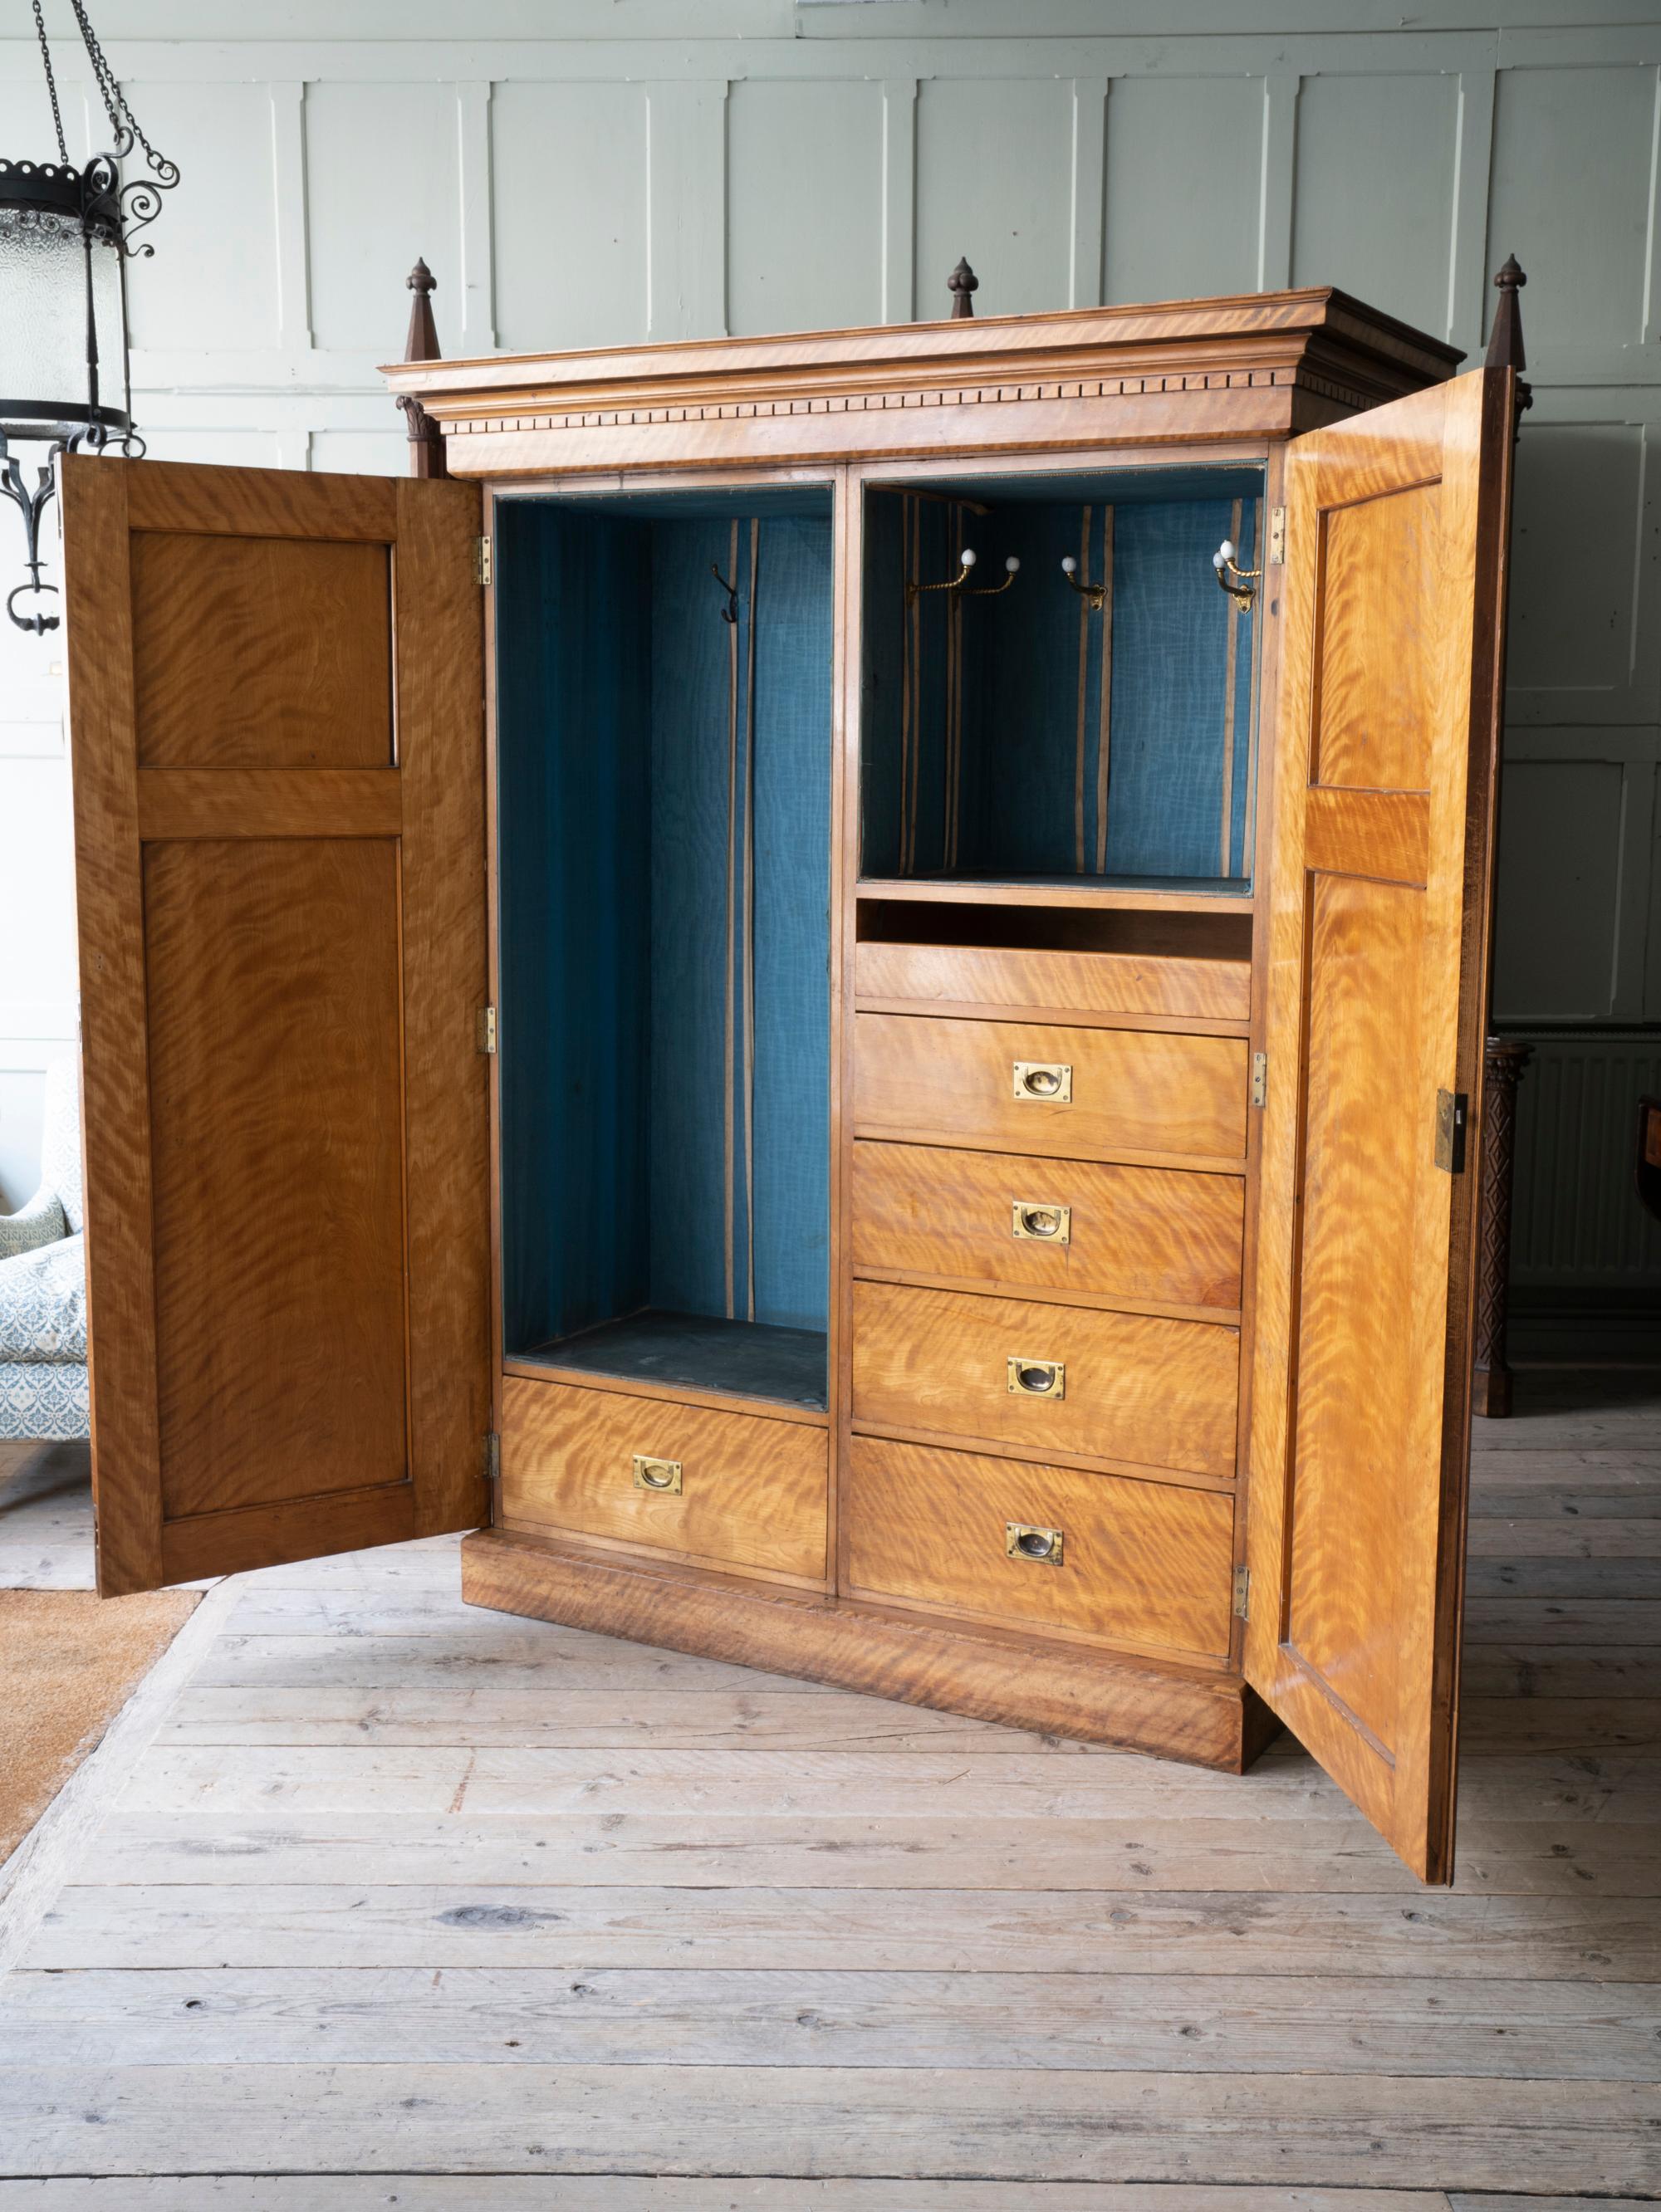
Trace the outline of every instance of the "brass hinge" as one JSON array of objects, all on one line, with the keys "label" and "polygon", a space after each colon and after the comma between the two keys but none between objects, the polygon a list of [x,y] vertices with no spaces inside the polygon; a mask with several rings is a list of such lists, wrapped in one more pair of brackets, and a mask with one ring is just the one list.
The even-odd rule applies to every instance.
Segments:
[{"label": "brass hinge", "polygon": [[1262,1109],[1266,1106],[1267,1091],[1268,1054],[1260,1051],[1252,1055],[1250,1098],[1252,1107]]},{"label": "brass hinge", "polygon": [[492,581],[492,542],[489,535],[481,535],[475,539],[475,565],[476,579],[480,586],[489,586]]},{"label": "brass hinge", "polygon": [[1270,517],[1269,565],[1284,565],[1286,549],[1286,507],[1281,504],[1272,507]]},{"label": "brass hinge", "polygon": [[1464,1170],[1469,1103],[1467,1094],[1438,1090],[1434,1158],[1436,1166],[1451,1175],[1460,1175]]},{"label": "brass hinge", "polygon": [[478,1010],[477,1019],[477,1043],[479,1053],[489,1055],[495,1054],[497,1049],[497,1021],[496,1010],[494,1006],[487,1006]]},{"label": "brass hinge", "polygon": [[485,1480],[493,1485],[499,1484],[501,1478],[501,1455],[499,1433],[492,1431],[486,1434],[484,1439]]},{"label": "brass hinge", "polygon": [[1234,1568],[1232,1582],[1232,1609],[1234,1616],[1243,1620],[1249,1620],[1250,1578],[1249,1566],[1240,1565]]}]

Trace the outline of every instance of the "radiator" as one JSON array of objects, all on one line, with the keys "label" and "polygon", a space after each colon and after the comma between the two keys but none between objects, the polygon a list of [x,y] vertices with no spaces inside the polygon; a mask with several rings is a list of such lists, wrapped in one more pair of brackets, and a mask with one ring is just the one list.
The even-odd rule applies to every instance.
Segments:
[{"label": "radiator", "polygon": [[1512,1285],[1528,1292],[1566,1291],[1644,1292],[1661,1288],[1661,1229],[1636,1200],[1632,1173],[1637,1098],[1643,1093],[1661,1096],[1661,1030],[1507,1031],[1532,1043],[1535,1054],[1519,1085],[1512,1259]]}]

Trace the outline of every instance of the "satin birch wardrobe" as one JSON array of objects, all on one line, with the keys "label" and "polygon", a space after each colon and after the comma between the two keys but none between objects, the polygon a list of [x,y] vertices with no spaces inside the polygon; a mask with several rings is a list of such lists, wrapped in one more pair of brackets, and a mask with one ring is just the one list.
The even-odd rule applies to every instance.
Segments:
[{"label": "satin birch wardrobe", "polygon": [[398,368],[389,377],[442,437],[448,481],[399,481],[70,459],[63,482],[83,1011],[100,1586],[107,1593],[459,1528],[469,1601],[1011,1723],[1241,1771],[1283,1720],[1424,1879],[1451,1874],[1475,1198],[1514,380],[1328,289],[1216,301]]}]

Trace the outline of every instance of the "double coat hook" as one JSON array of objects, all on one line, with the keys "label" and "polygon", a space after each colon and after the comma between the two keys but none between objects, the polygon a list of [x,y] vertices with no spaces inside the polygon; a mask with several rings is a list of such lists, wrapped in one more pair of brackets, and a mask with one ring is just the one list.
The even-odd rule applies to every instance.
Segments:
[{"label": "double coat hook", "polygon": [[909,580],[906,585],[906,598],[909,605],[925,592],[944,592],[967,597],[1000,595],[1012,587],[1020,567],[1018,556],[1011,556],[1005,560],[1005,580],[997,586],[969,588],[969,580],[978,559],[973,549],[964,548],[959,555],[960,570],[957,576],[943,582],[924,583]]}]

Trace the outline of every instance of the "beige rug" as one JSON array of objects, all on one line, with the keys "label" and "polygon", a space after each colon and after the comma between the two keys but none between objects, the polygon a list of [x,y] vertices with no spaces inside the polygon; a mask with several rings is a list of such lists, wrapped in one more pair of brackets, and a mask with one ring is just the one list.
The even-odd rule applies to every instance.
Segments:
[{"label": "beige rug", "polygon": [[170,1590],[101,1601],[91,1591],[0,1589],[0,1863],[15,1849],[86,1755],[95,1747],[114,1717],[200,1601],[199,1590]]}]

